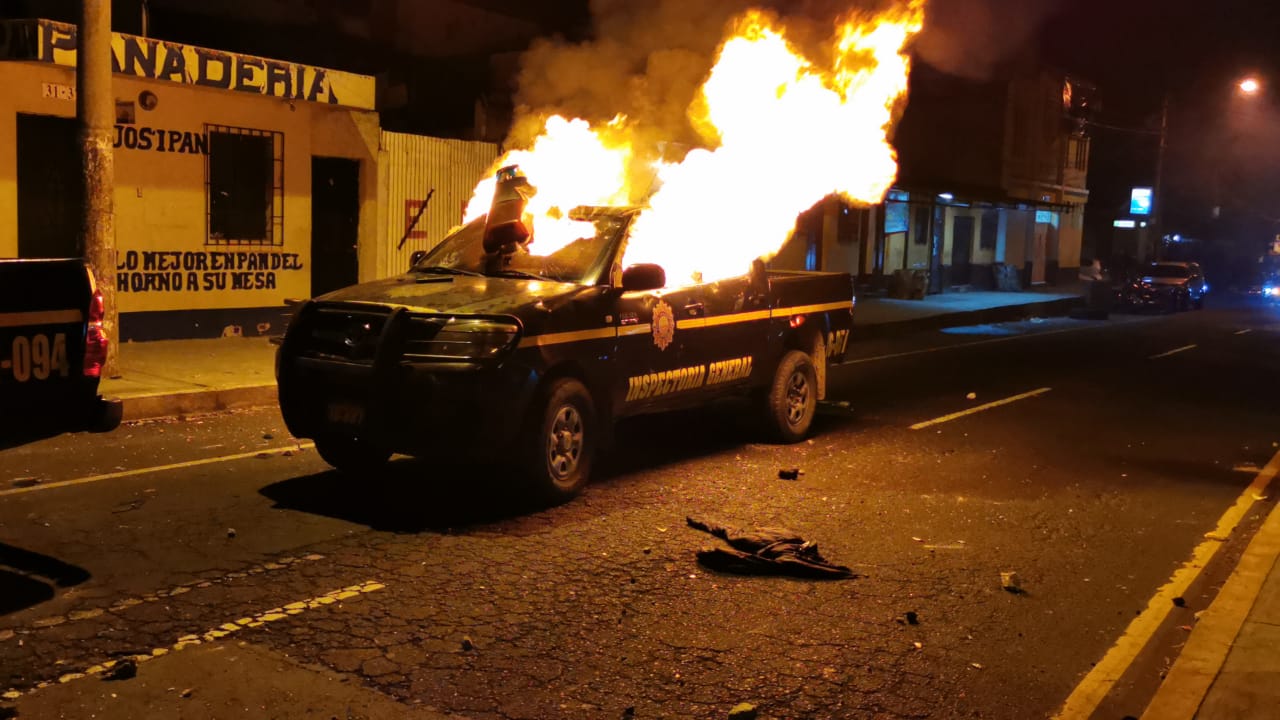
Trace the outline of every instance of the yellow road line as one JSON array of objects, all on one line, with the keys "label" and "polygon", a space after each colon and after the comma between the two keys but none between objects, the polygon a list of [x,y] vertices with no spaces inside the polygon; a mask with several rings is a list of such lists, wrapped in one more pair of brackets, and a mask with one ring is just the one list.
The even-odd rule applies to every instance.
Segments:
[{"label": "yellow road line", "polygon": [[101,474],[25,487],[0,490],[0,497],[36,492],[114,479],[195,467],[256,457],[264,455],[279,455],[292,451],[314,447],[314,443],[306,442],[289,447],[274,448],[170,464]]},{"label": "yellow road line", "polygon": [[1166,352],[1151,356],[1147,359],[1157,359],[1167,357],[1176,354],[1194,349],[1198,347],[1195,343],[1187,346],[1180,347]]},{"label": "yellow road line", "polygon": [[360,584],[343,588],[301,601],[292,603],[220,625],[201,634],[193,634],[182,636],[171,646],[156,648],[147,653],[141,653],[93,665],[80,672],[65,673],[55,681],[41,682],[25,693],[12,689],[0,695],[2,699],[13,700],[35,691],[57,684],[64,684],[84,677],[102,675],[126,658],[138,664],[193,646],[222,639],[245,628],[254,628],[300,614],[306,610],[318,608],[382,589],[386,586],[376,581],[367,581]]},{"label": "yellow road line", "polygon": [[1084,678],[1067,699],[1054,720],[1084,720],[1092,716],[1099,705],[1150,640],[1173,608],[1175,598],[1182,597],[1213,557],[1226,539],[1280,470],[1280,451],[1261,471],[1250,485],[1221,517],[1214,531],[1206,535],[1207,539],[1195,548],[1190,559],[1174,572],[1169,581],[1160,588],[1144,609],[1129,625],[1114,645]]},{"label": "yellow road line", "polygon": [[79,610],[63,615],[49,616],[33,621],[29,628],[17,630],[0,630],[0,642],[20,635],[51,627],[64,626],[70,623],[99,617],[108,612],[120,612],[136,606],[164,600],[196,590],[228,583],[235,580],[289,568],[299,563],[323,560],[325,556],[313,553],[301,557],[289,556],[251,566],[241,570],[229,572],[215,578],[203,580],[195,580],[139,596],[128,597],[114,602],[107,606]]},{"label": "yellow road line", "polygon": [[1280,552],[1280,506],[1273,509],[1249,545],[1236,568],[1216,598],[1202,616],[1166,678],[1142,716],[1154,720],[1165,718],[1192,718],[1200,708],[1218,672],[1222,667]]},{"label": "yellow road line", "polygon": [[1041,388],[1036,390],[1003,399],[920,423],[910,426],[910,430],[919,430],[958,419],[981,412],[1038,396],[1050,392],[1053,388]]}]

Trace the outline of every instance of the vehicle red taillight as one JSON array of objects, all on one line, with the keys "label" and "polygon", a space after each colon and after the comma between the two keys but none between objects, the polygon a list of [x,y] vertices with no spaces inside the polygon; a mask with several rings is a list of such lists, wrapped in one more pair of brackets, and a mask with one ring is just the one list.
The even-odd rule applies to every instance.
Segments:
[{"label": "vehicle red taillight", "polygon": [[791,328],[794,329],[798,328],[804,324],[806,320],[806,316],[802,315],[793,315],[790,319],[789,323]]},{"label": "vehicle red taillight", "polygon": [[86,332],[83,371],[84,376],[98,378],[106,361],[108,351],[109,341],[103,327],[103,321],[105,317],[105,307],[103,298],[100,291],[95,290],[89,305],[88,319]]}]

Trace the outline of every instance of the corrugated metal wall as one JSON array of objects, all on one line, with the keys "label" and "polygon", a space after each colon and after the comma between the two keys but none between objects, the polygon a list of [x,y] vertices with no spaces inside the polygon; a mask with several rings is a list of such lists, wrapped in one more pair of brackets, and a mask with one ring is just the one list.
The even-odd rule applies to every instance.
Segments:
[{"label": "corrugated metal wall", "polygon": [[[477,183],[498,158],[498,146],[490,143],[445,139],[383,131],[381,135],[380,162],[380,181],[383,185],[380,231],[382,247],[379,258],[378,277],[385,277],[405,272],[413,251],[432,249],[458,223]],[[426,210],[401,248],[397,248],[418,207],[433,188],[434,193]]]}]

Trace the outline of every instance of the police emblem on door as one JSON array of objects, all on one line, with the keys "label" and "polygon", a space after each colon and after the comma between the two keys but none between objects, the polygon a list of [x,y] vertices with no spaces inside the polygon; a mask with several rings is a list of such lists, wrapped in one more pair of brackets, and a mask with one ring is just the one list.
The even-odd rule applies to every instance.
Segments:
[{"label": "police emblem on door", "polygon": [[655,345],[661,350],[665,350],[672,342],[676,324],[674,314],[669,304],[659,299],[653,308],[652,319],[652,333]]}]

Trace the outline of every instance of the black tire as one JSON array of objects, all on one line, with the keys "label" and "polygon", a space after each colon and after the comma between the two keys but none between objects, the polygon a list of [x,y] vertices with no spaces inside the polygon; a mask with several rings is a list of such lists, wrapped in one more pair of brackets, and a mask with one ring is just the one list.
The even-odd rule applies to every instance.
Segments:
[{"label": "black tire", "polygon": [[795,443],[805,438],[812,424],[816,409],[818,388],[816,371],[809,355],[795,350],[786,352],[776,369],[773,381],[765,397],[764,415],[767,431],[775,441],[785,443]]},{"label": "black tire", "polygon": [[329,435],[315,438],[316,450],[323,460],[341,472],[354,475],[374,473],[380,470],[389,460],[391,453],[386,447],[370,441],[354,437],[337,435]]},{"label": "black tire", "polygon": [[551,382],[541,395],[541,399],[534,407],[524,441],[522,466],[532,491],[542,500],[552,503],[562,503],[578,495],[588,483],[598,440],[595,407],[588,389],[579,381],[572,378],[561,378]]}]

